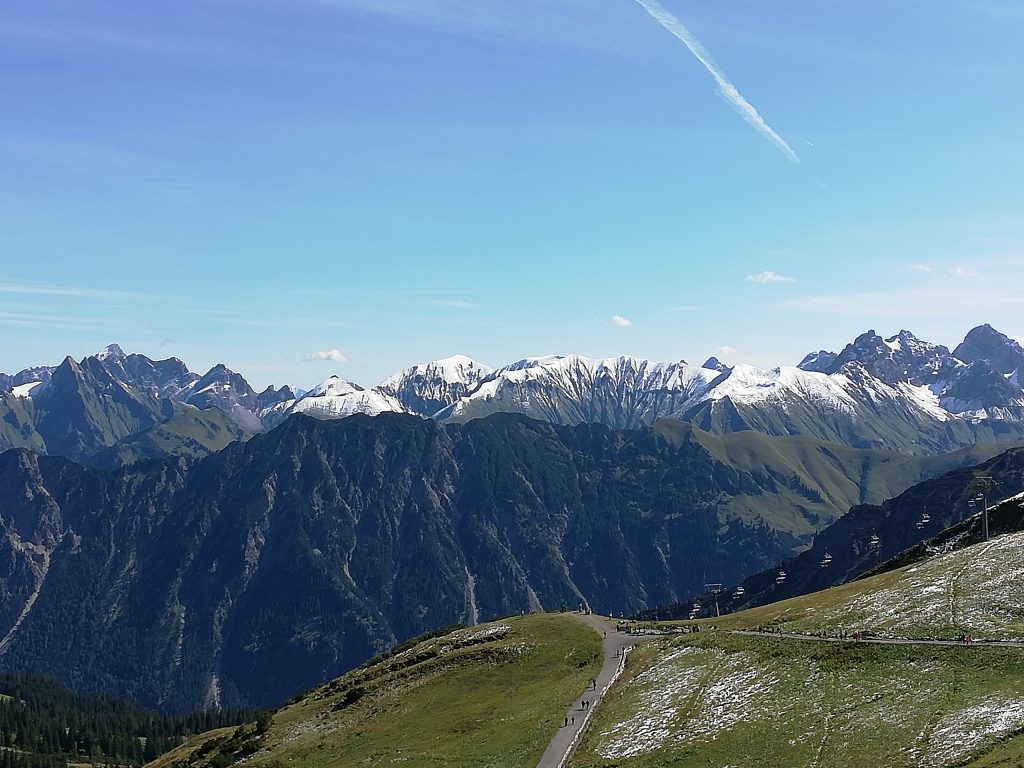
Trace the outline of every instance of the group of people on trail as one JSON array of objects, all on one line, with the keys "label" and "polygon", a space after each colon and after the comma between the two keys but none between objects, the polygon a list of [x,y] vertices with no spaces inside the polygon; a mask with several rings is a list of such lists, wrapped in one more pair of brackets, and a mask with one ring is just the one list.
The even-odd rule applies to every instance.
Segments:
[{"label": "group of people on trail", "polygon": [[[587,699],[581,699],[580,701],[579,710],[588,710],[591,706],[591,700]],[[564,720],[563,728],[575,724],[575,716],[567,716]],[[596,691],[597,685],[596,678],[592,678],[589,683],[587,689]]]},{"label": "group of people on trail", "polygon": [[957,639],[965,645],[973,645],[975,641],[972,635],[963,634]]}]

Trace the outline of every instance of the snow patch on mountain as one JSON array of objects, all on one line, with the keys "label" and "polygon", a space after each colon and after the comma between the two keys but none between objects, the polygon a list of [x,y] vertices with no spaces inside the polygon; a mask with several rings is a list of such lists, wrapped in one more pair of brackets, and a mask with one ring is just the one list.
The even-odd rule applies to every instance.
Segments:
[{"label": "snow patch on mountain", "polygon": [[490,367],[477,362],[464,355],[454,355],[437,361],[416,365],[393,374],[378,385],[375,389],[401,403],[406,410],[428,417],[449,406],[474,391],[484,379],[494,371]]},{"label": "snow patch on mountain", "polygon": [[692,367],[683,363],[660,363],[627,356],[598,359],[574,355],[524,359],[500,369],[484,380],[474,392],[436,415],[439,420],[465,421],[497,412],[514,412],[563,424],[600,423],[619,428],[636,428],[649,424],[658,418],[682,412],[697,402],[723,374],[719,371]]},{"label": "snow patch on mountain", "polygon": [[42,385],[42,381],[34,381],[12,387],[12,392],[13,396],[24,398],[31,398],[32,394]]},{"label": "snow patch on mountain", "polygon": [[938,421],[948,421],[951,417],[951,413],[941,404],[938,396],[927,386],[915,386],[907,382],[899,382],[895,388],[896,392],[922,411]]},{"label": "snow patch on mountain", "polygon": [[106,360],[109,358],[126,358],[127,356],[119,345],[115,343],[113,343],[106,346],[106,347],[94,356],[100,360]]},{"label": "snow patch on mountain", "polygon": [[747,365],[738,365],[733,368],[730,376],[711,390],[707,398],[714,401],[729,397],[732,401],[752,405],[773,401],[782,402],[790,395],[825,404],[837,410],[852,413],[856,406],[856,399],[848,392],[852,384],[847,376],[840,374],[829,375],[806,371],[789,366],[766,370]]}]

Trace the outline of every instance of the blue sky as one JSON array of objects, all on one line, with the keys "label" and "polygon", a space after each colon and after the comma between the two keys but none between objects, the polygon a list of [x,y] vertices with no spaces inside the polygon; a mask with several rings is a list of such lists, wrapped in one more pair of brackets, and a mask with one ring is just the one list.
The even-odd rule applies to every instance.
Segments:
[{"label": "blue sky", "polygon": [[369,386],[400,367],[460,352],[494,365],[538,354],[633,355],[698,363],[708,356],[765,366],[796,363],[808,350],[839,347],[868,327],[889,336],[903,328],[950,347],[982,321],[1023,339],[1024,245],[1024,7],[1015,0],[924,0],[805,3],[793,0],[661,1],[712,58],[712,64],[800,159],[796,162],[722,96],[710,69],[635,0],[181,0],[175,3],[11,0],[0,24],[0,371],[96,352],[110,341],[154,357],[179,356],[197,371],[223,361],[258,385],[286,382],[308,388],[333,372]]}]

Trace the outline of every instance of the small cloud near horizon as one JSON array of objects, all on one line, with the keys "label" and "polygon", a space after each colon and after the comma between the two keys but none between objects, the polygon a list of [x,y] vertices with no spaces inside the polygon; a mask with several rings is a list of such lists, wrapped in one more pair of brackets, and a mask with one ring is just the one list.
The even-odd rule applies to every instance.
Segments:
[{"label": "small cloud near horizon", "polygon": [[956,265],[949,272],[952,276],[964,278],[969,278],[978,277],[979,273],[975,270],[970,268],[966,268]]},{"label": "small cloud near horizon", "polygon": [[320,351],[315,351],[307,353],[304,357],[304,361],[330,361],[336,363],[344,363],[348,362],[348,358],[339,350],[335,348],[330,350]]},{"label": "small cloud near horizon", "polygon": [[974,278],[982,276],[976,269],[955,264],[950,266],[935,266],[923,263],[914,263],[910,268],[912,271],[923,274],[933,274],[942,275],[955,278]]},{"label": "small cloud near horizon", "polygon": [[611,319],[612,324],[617,327],[621,328],[632,327],[632,322],[628,318],[618,315],[613,315]]},{"label": "small cloud near horizon", "polygon": [[764,271],[760,273],[749,275],[745,278],[747,282],[762,284],[779,283],[791,283],[796,282],[795,278],[789,276],[781,275],[773,271]]},{"label": "small cloud near horizon", "polygon": [[726,345],[718,347],[716,351],[720,354],[725,355],[730,355],[735,354],[738,350],[732,346]]}]

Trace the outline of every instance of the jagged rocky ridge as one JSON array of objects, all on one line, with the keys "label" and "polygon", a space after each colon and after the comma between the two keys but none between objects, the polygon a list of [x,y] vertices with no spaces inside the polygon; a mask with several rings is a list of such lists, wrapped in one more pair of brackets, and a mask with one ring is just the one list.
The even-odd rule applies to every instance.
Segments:
[{"label": "jagged rocky ridge", "polygon": [[444,425],[405,414],[327,421],[297,415],[278,428],[198,460],[167,459],[107,472],[17,449],[0,455],[0,668],[48,672],[79,691],[109,691],[170,712],[214,705],[270,704],[337,675],[394,642],[454,622],[588,601],[599,611],[628,613],[691,595],[707,580],[734,582],[806,547],[814,533],[859,500],[879,500],[969,457],[919,458],[831,446],[803,438],[771,438],[753,433],[715,436],[671,420],[637,431],[617,431],[601,425],[557,426],[505,413],[459,425]]},{"label": "jagged rocky ridge", "polygon": [[10,391],[0,391],[0,450],[15,447],[107,465],[172,454],[204,455],[263,428],[261,418],[282,400],[294,401],[294,394],[288,387],[256,393],[241,376],[218,364],[203,376],[189,371],[182,361],[172,358],[156,362],[140,354],[127,355],[115,344],[100,353],[77,362],[68,356],[59,366],[31,369],[7,378],[12,383]]},{"label": "jagged rocky ridge", "polygon": [[[713,357],[699,368],[681,362],[661,363],[630,357],[591,359],[575,355],[525,359],[495,370],[459,355],[400,371],[369,390],[335,375],[301,397],[287,387],[256,393],[241,376],[219,364],[203,376],[190,372],[180,360],[153,361],[141,355],[125,355],[116,345],[78,363],[69,359],[56,369],[39,368],[0,378],[11,390],[0,393],[0,447],[21,447],[85,459],[171,419],[176,413],[167,403],[222,411],[230,416],[228,431],[203,432],[195,426],[195,413],[185,417],[191,431],[187,453],[201,453],[224,446],[226,433],[233,439],[276,426],[295,412],[332,420],[356,414],[407,413],[460,424],[495,413],[512,412],[558,424],[598,423],[618,428],[639,428],[665,417],[689,421],[717,434],[750,430],[772,435],[803,435],[851,446],[933,455],[981,442],[1010,445],[1024,440],[1024,391],[1020,377],[1024,348],[989,326],[978,326],[953,352],[903,331],[887,340],[869,330],[837,353],[824,350],[809,355],[797,366],[764,370],[745,365],[726,366]],[[174,427],[164,427],[162,438],[136,439],[118,453],[118,462],[175,452]]]},{"label": "jagged rocky ridge", "polygon": [[906,330],[886,340],[869,330],[838,353],[822,351],[808,355],[799,366],[764,370],[744,365],[728,366],[712,357],[698,369],[683,362],[660,363],[629,357],[591,359],[575,355],[525,359],[492,371],[460,355],[402,371],[369,391],[334,378],[296,402],[278,404],[274,417],[278,420],[295,411],[325,418],[343,417],[354,413],[409,412],[447,422],[466,422],[494,413],[511,412],[559,424],[601,423],[618,428],[638,428],[662,418],[681,419],[718,433],[753,430],[772,435],[803,434],[846,445],[931,454],[954,450],[980,441],[1008,445],[1024,439],[1024,393],[1015,373],[1024,360],[1021,346],[988,326],[979,326],[954,350],[920,340]]}]

